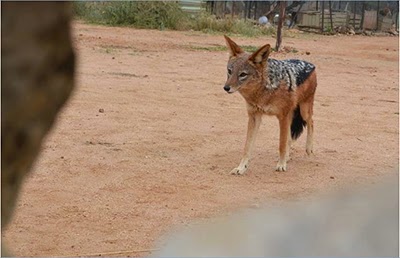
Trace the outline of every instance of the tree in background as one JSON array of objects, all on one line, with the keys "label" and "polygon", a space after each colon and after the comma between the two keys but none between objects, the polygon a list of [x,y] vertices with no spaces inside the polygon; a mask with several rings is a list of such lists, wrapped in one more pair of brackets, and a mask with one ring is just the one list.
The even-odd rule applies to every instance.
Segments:
[{"label": "tree in background", "polygon": [[277,31],[277,35],[276,48],[275,46],[276,51],[279,51],[281,46],[282,40],[282,31],[283,23],[285,19],[285,15],[286,1],[279,1],[280,10],[279,13],[279,18]]}]

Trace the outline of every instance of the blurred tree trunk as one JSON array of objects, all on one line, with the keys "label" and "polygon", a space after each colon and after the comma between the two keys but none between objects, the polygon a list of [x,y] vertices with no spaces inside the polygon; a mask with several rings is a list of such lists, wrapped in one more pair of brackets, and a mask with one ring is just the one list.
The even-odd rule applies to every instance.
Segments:
[{"label": "blurred tree trunk", "polygon": [[282,40],[282,31],[283,23],[285,19],[285,15],[286,1],[279,1],[280,8],[279,15],[279,19],[277,31],[277,35],[276,48],[275,46],[276,51],[279,51],[281,46]]}]

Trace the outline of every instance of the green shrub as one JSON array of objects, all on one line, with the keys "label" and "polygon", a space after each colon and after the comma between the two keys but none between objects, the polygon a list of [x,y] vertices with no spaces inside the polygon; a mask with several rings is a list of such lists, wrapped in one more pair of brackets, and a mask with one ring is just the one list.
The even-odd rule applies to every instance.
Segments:
[{"label": "green shrub", "polygon": [[178,3],[174,1],[131,1],[113,2],[101,1],[99,2],[73,2],[73,8],[75,16],[91,23],[118,26],[133,26],[138,28],[157,29],[187,30],[191,29],[197,31],[201,31],[209,33],[221,33],[234,34],[252,37],[264,35],[272,35],[276,34],[275,28],[255,25],[254,22],[248,20],[228,18],[218,20],[215,16],[205,12],[191,17],[181,9]]},{"label": "green shrub", "polygon": [[78,17],[89,22],[94,23],[112,25],[132,25],[139,28],[160,29],[167,28],[176,30],[177,29],[181,29],[188,18],[186,14],[181,9],[178,3],[174,2],[160,1],[144,1],[140,2],[132,1],[124,1],[120,2],[74,2],[73,5],[74,14]]}]

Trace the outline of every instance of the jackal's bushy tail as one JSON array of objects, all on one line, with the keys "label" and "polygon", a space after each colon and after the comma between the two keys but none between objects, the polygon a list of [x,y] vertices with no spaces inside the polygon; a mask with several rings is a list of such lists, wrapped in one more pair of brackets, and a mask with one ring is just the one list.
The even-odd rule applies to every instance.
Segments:
[{"label": "jackal's bushy tail", "polygon": [[291,127],[291,136],[293,140],[295,140],[300,136],[303,131],[303,130],[306,125],[306,121],[304,121],[302,116],[301,115],[299,106],[298,105],[294,111]]}]

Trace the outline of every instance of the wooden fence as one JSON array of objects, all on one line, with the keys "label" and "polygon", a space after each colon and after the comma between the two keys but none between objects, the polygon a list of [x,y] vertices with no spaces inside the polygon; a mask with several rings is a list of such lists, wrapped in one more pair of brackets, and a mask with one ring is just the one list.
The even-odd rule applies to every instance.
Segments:
[{"label": "wooden fence", "polygon": [[[389,31],[394,23],[397,30],[399,21],[398,11],[393,11],[392,19],[379,13],[387,9],[387,3],[358,1],[308,1],[299,5],[293,5],[297,1],[290,1],[287,3],[293,7],[287,9],[287,14],[302,9],[297,14],[297,25],[301,28],[309,28],[322,30],[328,30],[340,26],[345,26],[352,25],[356,30],[360,29]],[[192,14],[196,14],[206,10],[210,13],[214,14],[217,18],[233,18],[250,19],[256,22],[260,16],[266,15],[272,23],[274,15],[279,11],[276,1],[217,1],[195,0],[180,0],[179,2],[183,10]],[[329,9],[332,8],[332,25]],[[373,3],[378,4],[373,7]]]},{"label": "wooden fence", "polygon": [[[322,13],[318,11],[306,11],[299,13],[298,21],[299,21],[298,27],[299,26],[300,27],[318,29],[322,28],[322,23],[324,24],[324,28],[330,28],[331,26],[330,14],[328,10],[324,12],[324,17],[322,17]],[[345,26],[349,24],[350,18],[348,14],[349,13],[341,12],[332,12],[332,21],[333,27],[341,26]]]},{"label": "wooden fence", "polygon": [[[357,29],[377,30],[384,31],[388,31],[392,28],[393,20],[392,18],[379,15],[379,18],[377,19],[377,11],[365,11],[364,18],[362,22],[362,15],[345,12],[332,12],[332,18],[333,28],[340,26],[346,26],[350,25]],[[299,14],[298,24],[299,28],[321,29],[323,24],[325,30],[330,28],[331,24],[329,11],[325,11],[323,17],[321,12],[317,11],[306,11]]]}]

